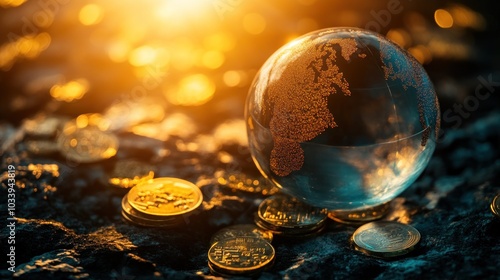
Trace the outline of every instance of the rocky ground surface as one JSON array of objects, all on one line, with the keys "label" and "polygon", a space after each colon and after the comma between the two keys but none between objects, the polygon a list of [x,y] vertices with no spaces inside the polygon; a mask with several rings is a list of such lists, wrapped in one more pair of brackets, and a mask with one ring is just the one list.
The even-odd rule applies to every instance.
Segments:
[{"label": "rocky ground surface", "polygon": [[[20,141],[1,156],[2,182],[0,203],[4,214],[7,207],[7,165],[16,166],[16,183],[15,274],[8,271],[3,260],[0,278],[44,279],[212,279],[207,266],[207,252],[211,235],[221,228],[231,224],[251,223],[258,205],[270,192],[252,192],[236,183],[245,183],[246,179],[262,179],[251,161],[247,147],[238,135],[217,140],[214,136],[207,136],[203,143],[213,143],[216,149],[188,149],[197,136],[171,137],[165,142],[126,133],[119,134],[121,146],[115,158],[95,163],[77,164],[56,153],[35,156],[27,150],[26,141]],[[351,248],[349,239],[356,228],[329,221],[327,228],[322,234],[310,238],[290,240],[275,238],[276,261],[273,267],[261,275],[261,279],[377,278],[381,279],[454,278],[498,279],[500,275],[498,264],[500,257],[500,219],[492,214],[489,205],[494,196],[500,192],[500,114],[493,110],[469,122],[458,129],[447,129],[428,167],[416,183],[392,202],[392,210],[385,219],[409,223],[421,232],[422,238],[416,249],[405,257],[394,260],[377,259],[360,254]],[[122,193],[107,185],[107,175],[118,161],[132,158],[157,167],[156,177],[169,176],[182,178],[196,183],[205,195],[201,209],[185,219],[185,224],[175,229],[142,228],[125,223],[120,216]],[[10,232],[3,226],[1,233],[1,249],[4,260],[8,249],[7,238]],[[3,127],[4,135],[16,133],[15,127]],[[230,125],[242,125],[237,120]]]}]

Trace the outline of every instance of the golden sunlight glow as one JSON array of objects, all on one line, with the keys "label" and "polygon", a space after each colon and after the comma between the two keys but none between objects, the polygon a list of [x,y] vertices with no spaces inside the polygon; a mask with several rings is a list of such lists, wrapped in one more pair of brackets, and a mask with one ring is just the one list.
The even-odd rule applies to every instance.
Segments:
[{"label": "golden sunlight glow", "polygon": [[255,13],[250,13],[246,15],[245,15],[243,19],[243,26],[246,32],[251,33],[249,34],[257,35],[261,33],[265,30],[266,26],[266,21],[262,15]]},{"label": "golden sunlight glow", "polygon": [[134,49],[131,53],[129,57],[129,63],[134,66],[142,66],[146,65],[151,64],[155,61],[157,54],[155,50],[150,46],[141,46],[141,47]]},{"label": "golden sunlight glow", "polygon": [[442,9],[439,9],[435,11],[434,15],[435,21],[438,26],[442,28],[449,28],[453,26],[453,18],[450,13],[446,10]]},{"label": "golden sunlight glow", "polygon": [[87,80],[83,79],[74,80],[69,82],[65,84],[56,84],[50,89],[50,93],[53,98],[59,101],[71,102],[74,100],[81,99],[89,89],[89,84]]},{"label": "golden sunlight glow", "polygon": [[218,51],[207,51],[209,52],[205,52],[202,58],[202,62],[205,67],[212,69],[216,69],[220,67],[224,62],[225,59],[224,54]]},{"label": "golden sunlight glow", "polygon": [[86,5],[80,10],[79,15],[79,19],[82,24],[87,26],[94,25],[98,23],[102,20],[103,16],[103,10],[99,5],[95,4],[90,4]]},{"label": "golden sunlight glow", "polygon": [[318,25],[317,21],[311,18],[306,17],[301,19],[297,22],[297,29],[301,34],[305,33],[318,29]]},{"label": "golden sunlight glow", "polygon": [[196,75],[191,75],[184,78],[180,81],[178,87],[169,90],[166,93],[167,100],[173,104],[177,105],[192,106],[201,105],[209,101],[213,96],[215,92],[215,85],[206,75],[202,74],[194,74]]},{"label": "golden sunlight glow", "polygon": [[110,59],[114,62],[118,63],[125,62],[128,58],[128,57],[130,50],[130,45],[125,42],[121,41],[117,41],[110,43],[107,48],[107,52]]},{"label": "golden sunlight glow", "polygon": [[225,84],[229,87],[234,87],[242,84],[243,80],[246,78],[246,74],[242,71],[237,71],[232,70],[225,72],[223,75],[223,80]]},{"label": "golden sunlight glow", "polygon": [[317,1],[315,0],[298,0],[299,3],[303,5],[308,6],[313,4]]},{"label": "golden sunlight glow", "polygon": [[204,45],[207,49],[220,51],[225,52],[232,50],[235,47],[236,43],[235,38],[230,35],[230,34],[222,32],[212,34],[204,39]]},{"label": "golden sunlight glow", "polygon": [[28,36],[20,37],[16,40],[12,42],[5,44],[0,47],[0,68],[5,69],[9,69],[16,59],[24,57],[31,59],[38,57],[40,53],[44,50],[50,45],[51,39],[50,35],[44,32],[34,36]]},{"label": "golden sunlight glow", "polygon": [[210,20],[216,17],[212,1],[188,0],[157,0],[154,15],[158,20],[162,21],[162,27],[170,30],[178,34],[182,34],[183,32],[190,31],[190,26],[194,24],[200,23],[205,26],[215,23]]},{"label": "golden sunlight glow", "polygon": [[21,5],[27,1],[25,0],[0,0],[0,7],[6,7],[4,8],[12,7],[16,7]]},{"label": "golden sunlight glow", "polygon": [[213,134],[214,140],[219,146],[225,144],[235,143],[242,146],[248,146],[248,141],[247,137],[245,133],[246,129],[246,125],[244,120],[240,119],[233,119],[225,122],[221,124],[214,129]]},{"label": "golden sunlight glow", "polygon": [[74,121],[74,125],[79,129],[85,128],[90,126],[93,127],[97,128],[102,131],[105,131],[109,129],[110,125],[110,121],[107,119],[102,115],[98,113],[91,113],[87,114],[82,114],[77,117]]},{"label": "golden sunlight glow", "polygon": [[50,45],[51,39],[50,35],[47,33],[43,32],[34,37],[30,38],[25,41],[29,46],[29,48],[24,49],[24,52],[18,44],[18,48],[20,49],[20,54],[23,55],[28,58],[34,58],[38,57],[38,55]]},{"label": "golden sunlight glow", "polygon": [[195,48],[195,46],[191,40],[186,37],[177,40],[172,44],[171,51],[171,63],[173,67],[177,70],[184,71],[190,69],[195,63],[199,55],[199,50]]}]

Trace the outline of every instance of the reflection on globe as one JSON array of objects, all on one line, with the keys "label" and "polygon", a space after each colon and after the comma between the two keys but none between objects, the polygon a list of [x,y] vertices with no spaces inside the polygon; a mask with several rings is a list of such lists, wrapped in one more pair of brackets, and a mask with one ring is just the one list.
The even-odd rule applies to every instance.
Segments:
[{"label": "reflection on globe", "polygon": [[413,183],[426,166],[435,147],[435,141],[440,122],[439,105],[431,82],[422,66],[412,57],[393,43],[374,33],[360,29],[342,28],[330,28],[309,33],[287,44],[273,54],[263,65],[252,84],[246,104],[246,115],[248,138],[253,159],[264,176],[288,193],[315,206],[339,210],[348,210],[374,206],[389,201]]}]

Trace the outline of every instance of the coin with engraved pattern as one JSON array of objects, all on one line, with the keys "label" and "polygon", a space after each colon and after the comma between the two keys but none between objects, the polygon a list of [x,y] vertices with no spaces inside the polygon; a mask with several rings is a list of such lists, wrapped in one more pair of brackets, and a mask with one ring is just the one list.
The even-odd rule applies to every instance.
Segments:
[{"label": "coin with engraved pattern", "polygon": [[176,178],[165,177],[163,178],[157,178],[149,180],[132,188],[127,195],[129,204],[136,210],[145,214],[157,216],[171,216],[182,215],[192,211],[199,207],[203,200],[203,195],[199,188],[194,184],[188,181]]},{"label": "coin with engraved pattern", "polygon": [[215,233],[212,237],[210,243],[212,245],[217,242],[221,240],[239,237],[254,237],[261,238],[271,243],[274,235],[270,231],[264,230],[252,224],[241,224],[237,225],[230,226],[223,228]]},{"label": "coin with engraved pattern", "polygon": [[358,228],[353,234],[352,239],[355,249],[371,256],[383,258],[389,258],[403,255],[413,250],[420,240],[421,236],[418,230],[411,226],[397,222],[385,221],[378,221],[368,223]]},{"label": "coin with engraved pattern", "polygon": [[316,208],[304,203],[293,197],[281,194],[266,198],[259,206],[255,220],[256,224],[260,227],[272,231],[276,234],[291,235],[298,235],[316,231],[324,226],[327,218],[327,211],[324,209]]},{"label": "coin with engraved pattern", "polygon": [[133,224],[142,226],[151,227],[174,227],[179,225],[184,222],[182,216],[172,216],[174,217],[166,216],[162,216],[150,215],[142,213],[134,209],[128,202],[127,194],[122,198],[122,216],[124,220]]},{"label": "coin with engraved pattern", "polygon": [[340,223],[352,225],[360,225],[368,222],[373,221],[380,219],[385,216],[388,212],[390,208],[390,202],[389,202],[373,207],[356,210],[349,211],[339,210],[332,210],[328,212],[328,217],[333,220]]},{"label": "coin with engraved pattern", "polygon": [[225,275],[250,275],[259,273],[266,269],[272,265],[275,257],[275,251],[272,245],[264,239],[257,237],[234,237],[236,238],[223,239],[213,244],[208,251],[208,257],[209,267],[214,274]]},{"label": "coin with engraved pattern", "polygon": [[490,205],[491,211],[498,217],[500,217],[500,195],[496,195],[498,196],[495,196]]}]

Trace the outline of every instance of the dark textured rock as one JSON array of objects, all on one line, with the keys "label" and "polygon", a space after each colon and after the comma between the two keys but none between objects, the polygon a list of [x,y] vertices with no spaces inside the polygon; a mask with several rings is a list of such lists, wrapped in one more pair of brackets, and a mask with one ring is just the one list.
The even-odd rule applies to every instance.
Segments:
[{"label": "dark textured rock", "polygon": [[[18,150],[11,150],[2,157],[3,171],[11,161],[17,165],[17,218],[16,231],[16,273],[12,276],[24,279],[210,279],[206,255],[211,235],[224,226],[240,223],[251,223],[258,205],[265,196],[219,184],[213,176],[216,170],[229,170],[239,178],[260,178],[253,165],[248,159],[248,149],[234,144],[218,146],[232,156],[234,168],[230,169],[228,164],[218,161],[211,152],[203,154],[175,149],[178,140],[172,139],[156,147],[146,140],[141,149],[167,148],[172,152],[155,164],[162,175],[181,177],[197,183],[205,196],[202,207],[187,217],[178,229],[161,229],[137,227],[123,222],[120,217],[120,203],[123,193],[113,191],[101,178],[112,169],[113,159],[98,163],[73,166],[49,160],[37,160],[38,164],[58,164],[58,172],[42,169],[37,171],[21,170],[33,160]],[[428,168],[415,184],[391,203],[391,211],[385,219],[410,223],[422,233],[422,241],[409,255],[393,260],[376,259],[354,251],[348,239],[356,228],[329,222],[326,230],[317,236],[301,239],[275,238],[276,262],[272,268],[260,276],[264,279],[300,279],[375,278],[380,279],[469,278],[492,279],[499,277],[498,264],[500,257],[500,219],[494,217],[489,208],[490,201],[500,190],[499,146],[492,141],[499,139],[499,131],[490,128],[500,123],[499,114],[477,120],[458,132],[452,132],[453,141],[439,146]],[[481,135],[482,143],[477,145],[468,133]],[[3,269],[0,276],[10,277],[11,273]],[[2,242],[2,253],[7,251],[6,243]],[[6,198],[5,183],[0,192]],[[2,231],[1,238],[5,240],[7,232]],[[7,207],[4,199],[1,207]]]}]

